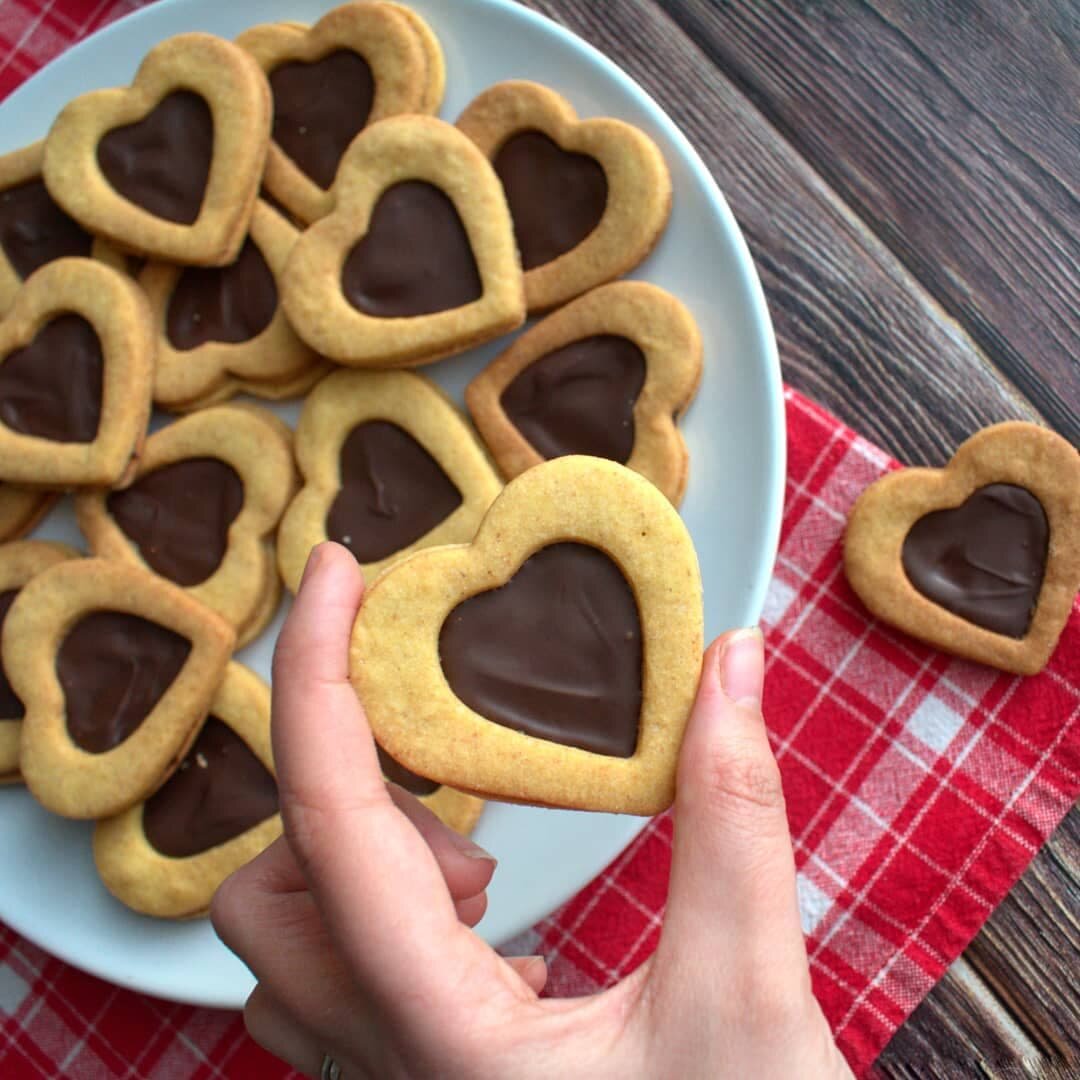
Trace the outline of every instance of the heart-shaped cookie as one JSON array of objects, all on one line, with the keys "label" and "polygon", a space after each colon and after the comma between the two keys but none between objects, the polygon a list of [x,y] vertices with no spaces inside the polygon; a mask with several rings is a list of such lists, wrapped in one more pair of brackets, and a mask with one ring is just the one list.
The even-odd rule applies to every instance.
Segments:
[{"label": "heart-shaped cookie", "polygon": [[[82,493],[76,500],[76,516],[93,554],[142,566],[184,588],[191,596],[221,614],[237,631],[241,645],[257,635],[272,615],[280,589],[272,539],[279,520],[296,487],[289,429],[271,413],[252,405],[223,405],[191,414],[148,437],[133,483],[123,491]],[[268,591],[273,602],[263,603]]]},{"label": "heart-shaped cookie", "polygon": [[292,383],[322,362],[293,332],[279,303],[277,281],[299,232],[265,202],[256,203],[248,236],[236,260],[227,266],[210,268],[182,268],[162,263],[149,263],[139,275],[139,283],[150,301],[159,339],[153,398],[161,408],[185,410],[192,401],[221,400],[242,390],[258,394],[263,385],[274,387]]},{"label": "heart-shaped cookie", "polygon": [[491,86],[471,102],[456,123],[492,162],[506,193],[524,271],[527,309],[531,313],[547,310],[629,271],[649,254],[666,226],[671,207],[671,181],[664,159],[654,142],[638,128],[608,117],[579,121],[572,105],[549,88],[527,81],[508,81]]},{"label": "heart-shaped cookie", "polygon": [[380,747],[376,746],[380,766],[385,779],[405,789],[435,814],[442,822],[462,835],[469,835],[476,826],[484,807],[484,800],[419,776],[404,767]]},{"label": "heart-shaped cookie", "polygon": [[877,617],[943,650],[1019,674],[1034,674],[1045,666],[1070,613],[1080,582],[1080,455],[1066,440],[1037,425],[1010,421],[982,430],[963,443],[945,469],[909,468],[883,476],[860,496],[849,516],[844,548],[845,568],[849,583]]},{"label": "heart-shaped cookie", "polygon": [[674,297],[654,285],[626,280],[599,287],[555,312],[526,331],[473,379],[465,391],[466,406],[503,474],[509,479],[549,458],[581,453],[615,460],[646,476],[678,506],[688,475],[688,453],[675,422],[695,392],[701,374],[702,350],[700,335],[689,311]]},{"label": "heart-shaped cookie", "polygon": [[3,634],[3,664],[13,689],[25,706],[19,766],[29,790],[45,808],[68,818],[92,819],[113,815],[149,795],[174,768],[190,744],[220,682],[236,638],[231,627],[209,609],[160,577],[122,562],[103,559],[80,559],[61,563],[39,574],[23,587],[8,613]]},{"label": "heart-shaped cookie", "polygon": [[139,288],[125,276],[91,259],[65,258],[47,264],[30,276],[0,327],[0,481],[51,487],[123,485],[144,438],[149,415],[154,346],[149,308]]},{"label": "heart-shaped cookie", "polygon": [[683,523],[666,498],[643,477],[608,460],[570,456],[541,464],[510,482],[485,516],[472,544],[431,548],[391,566],[369,589],[352,633],[351,676],[380,746],[417,774],[487,797],[554,806],[638,814],[657,814],[673,801],[677,756],[700,674],[703,626],[701,583],[693,545]]},{"label": "heart-shaped cookie", "polygon": [[[5,623],[8,612],[22,587],[37,574],[62,561],[79,558],[79,553],[66,545],[44,541],[18,541],[0,545],[0,633]],[[19,766],[19,747],[24,709],[23,704],[12,688],[0,659],[0,785],[20,781]]]},{"label": "heart-shaped cookie", "polygon": [[84,228],[118,243],[124,251],[184,264],[221,266],[235,260],[248,227],[269,143],[271,104],[269,87],[259,65],[240,47],[209,34],[193,33],[169,38],[147,53],[130,87],[95,91],[72,100],[58,115],[46,139],[43,172],[50,195]]},{"label": "heart-shaped cookie", "polygon": [[100,876],[110,892],[129,907],[144,914],[167,918],[188,918],[205,913],[218,886],[231,873],[250,861],[282,833],[271,746],[269,689],[256,675],[237,663],[230,664],[192,744],[169,779],[146,800],[96,825],[93,841],[94,858]]},{"label": "heart-shaped cookie", "polygon": [[311,548],[327,539],[340,542],[354,553],[369,580],[395,560],[426,546],[470,541],[482,517],[502,487],[465,419],[434,384],[411,372],[337,372],[327,378],[308,397],[296,432],[296,456],[305,483],[284,515],[278,534],[279,565],[287,587],[296,592]]},{"label": "heart-shaped cookie", "polygon": [[0,542],[6,542],[18,539],[30,531],[49,510],[58,496],[53,492],[32,487],[22,487],[0,482]]},{"label": "heart-shaped cookie", "polygon": [[285,310],[298,334],[316,351],[349,367],[398,366],[424,363],[455,353],[519,326],[524,317],[521,275],[505,200],[493,170],[471,141],[451,126],[428,116],[407,116],[380,121],[361,132],[343,157],[332,191],[336,210],[306,230],[294,247],[285,269],[282,288]]},{"label": "heart-shaped cookie", "polygon": [[8,310],[23,281],[42,265],[65,256],[90,256],[93,238],[60,208],[49,195],[41,176],[44,142],[40,142],[0,156],[0,317]]},{"label": "heart-shaped cookie", "polygon": [[252,54],[268,77],[274,101],[274,121],[264,183],[271,194],[301,220],[308,223],[326,215],[334,207],[330,191],[342,156],[354,137],[368,124],[395,115],[438,111],[438,100],[432,106],[428,93],[428,63],[421,39],[406,14],[387,3],[346,3],[332,10],[311,27],[302,29],[282,23],[255,26],[239,36],[236,43]]}]

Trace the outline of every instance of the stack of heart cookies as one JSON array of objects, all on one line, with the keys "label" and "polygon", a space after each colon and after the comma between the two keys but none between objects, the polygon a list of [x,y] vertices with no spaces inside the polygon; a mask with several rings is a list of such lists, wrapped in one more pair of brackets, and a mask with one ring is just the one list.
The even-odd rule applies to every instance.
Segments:
[{"label": "stack of heart cookies", "polygon": [[[688,455],[676,425],[701,376],[701,338],[686,307],[655,285],[616,280],[644,260],[666,227],[672,192],[665,161],[648,135],[616,119],[580,120],[556,91],[528,82],[499,83],[476,98],[454,125],[436,119],[447,79],[441,45],[428,24],[404,5],[377,0],[341,5],[312,26],[289,22],[252,27],[233,42],[197,32],[168,39],[147,53],[130,87],[88,93],[66,105],[43,140],[0,159],[0,782],[21,782],[53,813],[95,821],[94,857],[107,888],[135,910],[170,918],[204,913],[217,883],[280,833],[266,685],[232,655],[265,631],[285,585],[295,590],[311,546],[330,538],[349,548],[375,584],[354,636],[354,678],[369,708],[384,771],[463,833],[475,826],[485,796],[640,813],[670,802],[673,764],[697,676],[701,639],[700,583],[692,545],[675,509],[686,485]],[[432,363],[519,328],[528,315],[547,313],[478,375],[467,394],[470,420],[424,375],[400,369]],[[88,554],[25,534],[69,496]],[[273,407],[234,399],[240,394],[270,403],[305,397],[295,436]],[[400,691],[423,703],[402,737]],[[423,562],[428,550],[455,563]]]}]

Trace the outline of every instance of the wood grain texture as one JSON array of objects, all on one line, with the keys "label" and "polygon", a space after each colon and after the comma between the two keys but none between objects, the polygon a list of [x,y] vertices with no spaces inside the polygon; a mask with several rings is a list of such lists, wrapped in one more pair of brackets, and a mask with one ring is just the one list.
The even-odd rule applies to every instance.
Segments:
[{"label": "wood grain texture", "polygon": [[1078,42],[1075,5],[1041,3],[1042,12],[1007,2],[872,0],[783,4],[744,0],[663,0],[663,6],[811,165],[964,327],[996,366],[1027,395],[1062,435],[1080,442],[1080,266],[1080,66],[1074,61]]},{"label": "wood grain texture", "polygon": [[[652,94],[688,135],[722,188],[747,239],[768,297],[786,380],[907,463],[939,464],[975,429],[1005,418],[1044,419],[1072,438],[1080,429],[1076,214],[1063,226],[1060,211],[1075,211],[1075,161],[1068,156],[1078,98],[1043,77],[1036,54],[987,70],[977,47],[1000,21],[1016,23],[995,47],[1007,59],[1029,20],[1037,50],[1077,63],[1077,10],[1042,0],[1022,9],[989,4],[988,26],[970,3],[886,4],[869,12],[890,34],[887,56],[912,104],[877,117],[858,96],[875,58],[860,54],[832,58],[838,69],[860,64],[859,78],[823,78],[820,101],[809,94],[793,107],[783,78],[747,94],[755,42],[716,43],[716,19],[750,16],[751,3],[667,4],[679,21],[648,0],[596,5],[583,0],[529,0],[611,56]],[[1080,810],[1075,810],[969,951],[899,1031],[878,1064],[884,1076],[1072,1076],[1080,1039],[1075,981],[1058,980],[1080,956],[1076,935],[1046,928],[1065,924],[1061,906],[1071,901],[1075,921]],[[903,178],[890,176],[889,154],[898,136],[914,157],[923,152],[917,124],[941,115],[977,143],[981,153],[947,160],[962,216],[950,219],[937,205],[923,222],[925,194],[915,199],[905,190],[917,177],[909,160]],[[788,19],[811,18],[872,53],[855,28],[842,28],[850,8],[809,2],[784,9]],[[860,119],[860,141],[829,144],[829,110]],[[950,39],[916,41],[931,16],[959,23]],[[926,81],[938,65],[949,68],[952,48],[967,50],[935,87]],[[1002,114],[1002,133],[981,141],[990,121],[987,100]],[[880,175],[865,167],[861,154],[880,164]],[[1063,106],[1053,117],[1026,115]]]}]

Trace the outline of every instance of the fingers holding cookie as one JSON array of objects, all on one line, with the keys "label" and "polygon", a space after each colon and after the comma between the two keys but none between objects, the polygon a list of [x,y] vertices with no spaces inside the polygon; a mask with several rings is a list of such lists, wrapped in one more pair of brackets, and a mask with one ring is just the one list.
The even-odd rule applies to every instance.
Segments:
[{"label": "fingers holding cookie", "polygon": [[571,104],[548,87],[525,81],[507,81],[486,89],[468,105],[456,123],[491,161],[507,196],[525,276],[526,305],[530,313],[547,310],[629,271],[649,254],[666,226],[671,206],[671,180],[665,161],[655,143],[642,130],[612,118],[579,120]]},{"label": "fingers holding cookie", "polygon": [[700,379],[702,360],[701,338],[690,312],[672,295],[648,283],[624,281],[594,289],[532,326],[471,381],[465,395],[471,416],[504,475],[509,479],[545,460],[571,454],[583,454],[616,460],[650,479],[677,506],[687,481],[689,456],[675,421],[691,400]]},{"label": "fingers holding cookie", "polygon": [[289,429],[273,415],[251,405],[224,405],[186,416],[149,437],[133,483],[124,491],[83,493],[75,502],[78,521],[94,554],[146,568],[185,589],[189,595],[219,613],[239,633],[241,644],[254,638],[273,614],[279,592],[272,537],[296,486]]}]

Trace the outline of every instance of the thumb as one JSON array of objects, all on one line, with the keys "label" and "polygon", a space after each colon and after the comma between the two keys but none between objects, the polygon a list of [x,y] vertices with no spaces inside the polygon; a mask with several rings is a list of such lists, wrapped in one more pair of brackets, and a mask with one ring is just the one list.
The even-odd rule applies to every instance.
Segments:
[{"label": "thumb", "polygon": [[806,971],[806,959],[796,900],[794,862],[779,770],[769,742],[761,711],[764,659],[761,632],[753,628],[723,635],[706,652],[698,694],[681,750],[675,807],[675,836],[668,906],[656,962],[675,963],[685,973],[687,963],[700,963],[707,980],[724,970],[730,978],[733,964],[748,965],[748,974],[771,968],[788,979],[796,969]]}]

